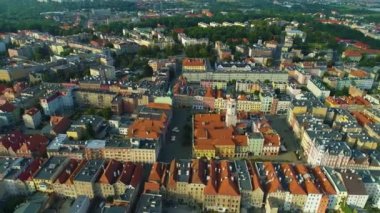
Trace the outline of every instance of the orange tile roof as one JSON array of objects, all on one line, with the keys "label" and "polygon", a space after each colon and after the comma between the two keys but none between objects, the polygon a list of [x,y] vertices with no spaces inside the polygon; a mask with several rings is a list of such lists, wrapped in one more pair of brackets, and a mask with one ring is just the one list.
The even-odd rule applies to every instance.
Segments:
[{"label": "orange tile roof", "polygon": [[350,71],[350,75],[353,76],[361,78],[364,78],[368,76],[368,73],[366,71],[358,69],[354,70],[352,70]]},{"label": "orange tile roof", "polygon": [[204,59],[200,58],[184,58],[182,62],[182,65],[185,66],[205,66],[206,63]]},{"label": "orange tile roof", "polygon": [[176,180],[177,174],[178,170],[177,172],[176,160],[174,158],[170,163],[169,170],[169,174],[168,174],[169,176],[167,186],[169,188],[176,188]]},{"label": "orange tile roof", "polygon": [[154,109],[169,110],[173,109],[171,108],[173,107],[169,104],[161,103],[156,103],[150,102],[152,103],[147,104],[146,107]]},{"label": "orange tile roof", "polygon": [[222,160],[220,163],[220,167],[221,171],[220,176],[220,181],[221,179],[220,185],[218,190],[218,194],[230,196],[240,196],[240,195],[236,182],[233,182],[235,181],[231,179],[231,174],[229,170],[229,162],[226,160]]},{"label": "orange tile roof", "polygon": [[365,125],[373,123],[373,121],[362,113],[363,112],[352,112],[352,114],[356,119],[360,125],[365,126]]},{"label": "orange tile roof", "polygon": [[163,176],[164,168],[165,168],[163,164],[158,162],[155,162],[152,166],[149,176],[148,181],[161,182],[162,174]]},{"label": "orange tile roof", "polygon": [[248,144],[248,139],[246,135],[237,135],[233,137],[233,141],[234,141],[236,145],[243,146],[247,146]]},{"label": "orange tile roof", "polygon": [[358,105],[371,106],[371,103],[363,98],[359,96],[354,97],[350,96],[342,96],[338,97],[330,96],[326,98],[326,102],[335,105]]},{"label": "orange tile roof", "polygon": [[205,184],[205,186],[207,182],[206,177],[206,173],[205,171],[207,167],[206,162],[202,160],[198,159],[194,159],[192,162],[192,170],[191,183],[200,184]]},{"label": "orange tile roof", "polygon": [[322,188],[325,193],[329,195],[333,195],[337,194],[333,186],[330,182],[326,177],[319,166],[313,168],[313,172],[317,180],[317,182]]},{"label": "orange tile roof", "polygon": [[264,138],[264,145],[267,146],[280,146],[280,136],[277,134],[272,133],[268,134],[263,134]]},{"label": "orange tile roof", "polygon": [[204,194],[207,195],[217,195],[216,183],[217,179],[216,172],[215,170],[217,169],[216,162],[213,160],[210,161],[209,176],[209,180],[207,180],[207,184],[205,188],[204,189]]},{"label": "orange tile roof", "polygon": [[278,191],[283,189],[282,188],[278,178],[275,172],[275,169],[272,163],[270,162],[264,162],[263,165],[267,172],[268,170],[268,175],[266,176],[267,180],[267,188],[266,186],[267,193],[273,193]]},{"label": "orange tile roof", "polygon": [[144,187],[144,192],[158,192],[160,189],[160,184],[155,182],[145,182]]},{"label": "orange tile roof", "polygon": [[251,162],[249,161],[247,161],[247,165],[248,169],[251,179],[252,186],[253,190],[255,190],[259,188],[262,190],[262,189],[258,175],[253,166]]},{"label": "orange tile roof", "polygon": [[307,167],[306,166],[301,164],[297,164],[295,167],[296,171],[303,176],[304,180],[303,185],[304,183],[304,188],[305,188],[307,193],[310,194],[320,194],[320,192],[313,181],[312,180],[310,176],[310,174]]},{"label": "orange tile roof", "polygon": [[360,57],[364,54],[360,51],[354,50],[348,50],[344,51],[345,58],[346,57]]},{"label": "orange tile roof", "polygon": [[306,193],[302,186],[298,184],[296,177],[293,170],[289,164],[285,163],[283,163],[282,165],[281,163],[281,168],[286,178],[289,182],[289,190],[292,194],[305,195],[306,195]]},{"label": "orange tile roof", "polygon": [[147,139],[159,139],[160,136],[163,131],[164,127],[165,126],[163,121],[159,120],[144,119],[140,119],[135,121],[134,122],[131,126],[129,126],[128,136],[132,138]]}]

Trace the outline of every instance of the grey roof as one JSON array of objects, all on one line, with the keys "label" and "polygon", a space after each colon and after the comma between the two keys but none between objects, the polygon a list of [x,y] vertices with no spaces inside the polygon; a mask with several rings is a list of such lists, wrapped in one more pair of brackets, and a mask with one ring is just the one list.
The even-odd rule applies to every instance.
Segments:
[{"label": "grey roof", "polygon": [[81,195],[77,197],[71,207],[69,212],[73,213],[77,213],[81,212],[81,211],[83,207],[83,206],[88,205],[89,207],[89,203],[90,201],[88,197],[83,195]]},{"label": "grey roof", "polygon": [[340,192],[347,192],[347,188],[346,187],[343,183],[339,176],[338,172],[337,172],[333,169],[329,167],[322,167],[322,169],[325,174],[328,178],[334,185],[339,191]]},{"label": "grey roof", "polygon": [[105,160],[97,159],[95,160],[89,160],[81,169],[76,176],[75,175],[74,181],[90,182],[94,182],[97,180],[100,173],[104,168]]},{"label": "grey roof", "polygon": [[233,162],[235,163],[230,165],[234,167],[232,170],[238,178],[238,182],[239,190],[243,190],[252,191],[253,189],[252,183],[251,181],[251,177],[249,173],[247,164],[245,160],[236,160]]},{"label": "grey roof", "polygon": [[191,161],[191,160],[186,159],[181,159],[176,162],[177,164],[177,170],[178,168],[177,177],[177,181],[180,182],[184,182],[188,183],[190,179]]},{"label": "grey roof", "polygon": [[1,158],[0,159],[0,176],[2,176],[2,178],[7,179],[13,180],[17,178],[26,168],[32,161],[32,159],[30,158],[13,158],[3,157]]},{"label": "grey roof", "polygon": [[325,105],[316,97],[311,93],[309,92],[304,92],[303,95],[302,99],[293,99],[292,104],[294,106],[305,106],[309,108],[316,107],[325,107]]},{"label": "grey roof", "polygon": [[56,173],[60,171],[60,167],[61,168],[66,165],[65,164],[64,162],[68,162],[68,159],[64,157],[60,157],[54,156],[50,158],[42,165],[42,166],[40,170],[34,175],[34,178],[37,179],[50,180]]},{"label": "grey roof", "polygon": [[136,212],[140,212],[157,213],[161,213],[162,211],[162,196],[158,194],[149,194],[145,193],[143,194],[142,194],[137,205]]},{"label": "grey roof", "polygon": [[87,141],[87,143],[86,148],[91,149],[101,149],[105,147],[106,141],[107,140],[91,140]]}]

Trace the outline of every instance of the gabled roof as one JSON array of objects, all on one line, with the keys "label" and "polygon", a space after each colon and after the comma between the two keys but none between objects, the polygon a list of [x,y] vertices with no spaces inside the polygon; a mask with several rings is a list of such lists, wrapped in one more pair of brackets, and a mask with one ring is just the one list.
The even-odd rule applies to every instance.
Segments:
[{"label": "gabled roof", "polygon": [[200,159],[194,159],[192,162],[192,170],[191,183],[200,184],[204,184],[205,186],[207,182],[206,178],[206,174],[205,171],[207,167],[206,162]]},{"label": "gabled roof", "polygon": [[204,189],[204,194],[207,195],[217,195],[217,188],[216,184],[217,178],[218,178],[215,170],[217,169],[217,166],[215,161],[213,160],[210,161],[209,175],[209,179],[207,180],[207,184],[205,188]]},{"label": "gabled roof", "polygon": [[0,143],[7,149],[11,148],[15,153],[18,149],[19,150],[23,143],[25,143],[26,137],[24,134],[19,131],[14,131],[0,138]]},{"label": "gabled roof", "polygon": [[43,162],[43,160],[41,159],[35,159],[18,177],[21,181],[26,181],[33,177],[33,176],[40,168]]},{"label": "gabled roof", "polygon": [[114,184],[120,175],[121,173],[122,167],[122,163],[119,162],[115,160],[110,160],[103,172],[103,173],[99,179],[99,183],[106,184]]},{"label": "gabled roof", "polygon": [[59,116],[52,116],[51,115],[50,122],[52,126],[53,131],[57,134],[64,133],[69,129],[71,121],[68,118]]},{"label": "gabled roof", "polygon": [[[66,166],[59,175],[55,182],[58,183],[62,184],[66,183],[73,174],[80,166],[81,161],[74,159],[70,159],[69,163]],[[69,183],[72,184],[72,183],[73,182]]]},{"label": "gabled roof", "polygon": [[150,181],[159,182],[157,183],[161,182],[161,180],[164,170],[164,165],[162,163],[156,162],[152,165],[152,166],[149,176],[148,180]]},{"label": "gabled roof", "polygon": [[218,194],[230,196],[240,196],[239,190],[238,189],[237,184],[232,177],[229,168],[229,162],[225,160],[222,160],[220,163],[220,171],[221,169],[220,176],[220,185],[218,190]]}]

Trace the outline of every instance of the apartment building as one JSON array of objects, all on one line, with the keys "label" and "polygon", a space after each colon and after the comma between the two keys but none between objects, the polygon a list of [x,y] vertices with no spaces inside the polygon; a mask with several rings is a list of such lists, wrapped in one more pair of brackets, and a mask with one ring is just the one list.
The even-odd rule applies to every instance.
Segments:
[{"label": "apartment building", "polygon": [[36,187],[34,181],[33,182],[33,177],[40,169],[44,161],[40,159],[34,159],[26,168],[26,169],[22,172],[21,173],[15,181],[14,179],[14,184],[16,185],[18,189],[18,193],[23,194],[28,194],[32,193],[36,191]]},{"label": "apartment building", "polygon": [[327,177],[324,173],[322,168],[317,166],[317,167],[312,168],[312,171],[314,175],[316,185],[323,194],[322,197],[321,202],[326,202],[320,206],[318,210],[319,211],[323,212],[327,210],[335,210],[339,208],[339,200],[338,195],[332,184],[327,178]]},{"label": "apartment building", "polygon": [[319,189],[320,188],[316,186],[314,174],[310,172],[306,166],[299,164],[294,167],[296,171],[299,175],[299,179],[298,180],[305,190],[307,197],[303,210],[305,212],[318,212],[318,211],[326,209],[327,204],[327,200],[324,198],[323,200],[322,194]]},{"label": "apartment building", "polygon": [[195,160],[173,160],[170,162],[167,188],[168,192],[168,196],[172,199],[184,202],[188,202],[190,205],[194,206],[202,204],[204,200],[204,191],[206,184],[206,177],[207,173],[205,171],[207,168],[207,163],[203,160],[197,159]]},{"label": "apartment building", "polygon": [[0,159],[0,167],[1,165],[0,174],[0,179],[2,182],[1,186],[5,189],[6,193],[12,195],[24,194],[28,194],[29,192],[24,183],[18,179],[18,176],[27,169],[29,165],[33,162],[33,160],[29,158],[13,158],[3,157],[1,158]]},{"label": "apartment building", "polygon": [[26,127],[32,129],[36,129],[41,123],[42,115],[41,117],[41,112],[36,108],[33,108],[26,110],[23,116],[23,120]]},{"label": "apartment building", "polygon": [[322,81],[316,78],[310,78],[307,83],[307,89],[312,93],[318,98],[320,98],[324,99],[330,96],[330,91],[327,87],[323,85]]},{"label": "apartment building", "polygon": [[354,172],[350,171],[340,171],[340,173],[342,181],[347,189],[348,194],[346,204],[354,208],[364,208],[365,204],[366,204],[369,197],[369,196],[363,183],[360,176]]},{"label": "apartment building", "polygon": [[221,161],[218,163],[211,161],[210,164],[210,177],[204,190],[205,198],[203,206],[203,209],[207,211],[219,211],[240,212],[240,205],[241,199],[239,190],[237,184],[232,176],[232,173],[228,161]]},{"label": "apartment building", "polygon": [[260,208],[263,206],[264,198],[264,192],[257,173],[254,168],[251,162],[247,162],[243,160],[235,160],[232,165],[233,173],[237,175],[238,179],[238,187],[240,191],[241,195],[241,206],[248,209],[252,207],[256,208]]},{"label": "apartment building", "polygon": [[63,112],[63,110],[67,109],[71,109],[74,105],[74,98],[73,89],[75,88],[69,88],[65,90],[60,89],[59,91],[54,91],[50,93],[45,94],[41,99],[40,97],[40,104],[43,109],[44,114],[49,116],[59,114]]},{"label": "apartment building", "polygon": [[85,165],[81,168],[75,176],[74,179],[74,187],[77,194],[77,196],[82,195],[89,196],[87,197],[92,198],[96,195],[100,195],[100,189],[96,186],[96,182],[104,169],[105,165],[106,164],[104,160],[98,159],[100,160],[88,160]]},{"label": "apartment building", "polygon": [[53,186],[54,181],[57,179],[58,175],[62,172],[64,168],[69,162],[69,160],[63,157],[52,157],[47,160],[41,167],[37,173],[33,176],[33,181],[36,187],[37,192],[38,191],[50,193],[54,191]]},{"label": "apartment building", "polygon": [[184,58],[182,62],[182,71],[185,72],[206,72],[207,68],[207,63],[206,59],[196,58]]},{"label": "apartment building", "polygon": [[115,196],[116,192],[115,191],[115,184],[117,180],[121,174],[123,165],[119,162],[115,160],[110,160],[107,165],[104,169],[102,174],[101,174],[99,179],[97,183],[98,187],[100,190],[100,194],[104,197]]},{"label": "apartment building", "polygon": [[76,192],[73,179],[74,177],[86,162],[87,161],[74,159],[69,159],[69,161],[60,173],[52,185],[53,191],[57,194],[61,196],[74,198],[77,197],[77,192]]}]

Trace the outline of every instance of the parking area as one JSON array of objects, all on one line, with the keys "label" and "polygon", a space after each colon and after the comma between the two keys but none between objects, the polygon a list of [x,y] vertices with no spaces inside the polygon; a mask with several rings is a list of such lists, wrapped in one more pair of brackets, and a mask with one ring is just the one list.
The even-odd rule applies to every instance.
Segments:
[{"label": "parking area", "polygon": [[158,160],[164,162],[170,162],[173,158],[180,159],[184,159],[191,158],[192,153],[191,138],[192,137],[191,128],[189,129],[191,126],[191,109],[183,108],[173,108],[173,118],[169,127],[166,143],[160,152]]}]

